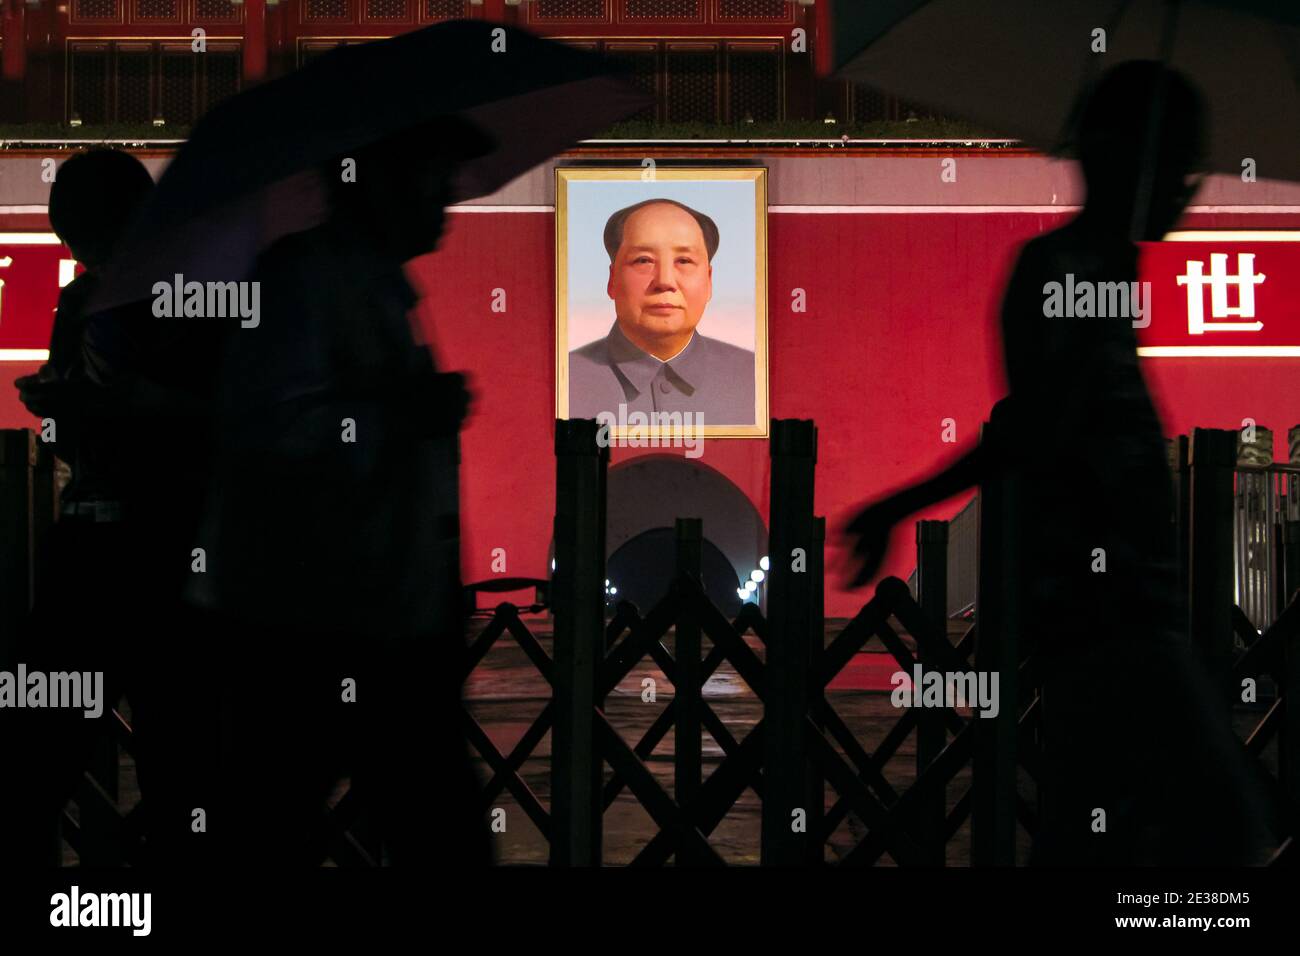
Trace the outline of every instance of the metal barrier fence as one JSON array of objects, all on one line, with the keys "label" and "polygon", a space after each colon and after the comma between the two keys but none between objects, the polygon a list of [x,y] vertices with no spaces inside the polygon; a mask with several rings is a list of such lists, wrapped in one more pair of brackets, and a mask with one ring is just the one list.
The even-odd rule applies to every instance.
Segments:
[{"label": "metal barrier fence", "polygon": [[1235,487],[1234,526],[1235,599],[1247,617],[1260,632],[1271,625],[1300,585],[1300,465],[1271,464],[1257,467],[1238,464]]},{"label": "metal barrier fence", "polygon": [[[900,579],[887,579],[850,623],[826,643],[822,608],[825,521],[812,514],[816,429],[807,421],[773,421],[768,614],[749,603],[729,622],[705,596],[699,578],[703,525],[698,518],[677,521],[677,576],[669,592],[644,614],[624,601],[608,626],[604,619],[604,491],[607,450],[597,446],[595,422],[557,422],[557,484],[554,657],[550,657],[511,604],[502,604],[471,650],[470,672],[506,634],[515,640],[552,688],[552,698],[508,754],[501,753],[467,709],[465,719],[469,739],[493,772],[482,795],[484,812],[507,789],[549,842],[552,865],[601,865],[604,812],[624,790],[636,797],[657,828],[632,864],[720,865],[723,861],[709,837],[743,792],[752,788],[762,799],[760,858],[764,865],[816,865],[824,861],[826,839],[851,812],[867,827],[867,835],[843,858],[846,865],[872,864],[886,854],[902,865],[944,865],[946,845],[969,819],[973,861],[979,864],[1014,863],[1017,824],[1034,827],[1034,806],[1017,793],[1017,768],[1034,769],[1032,680],[1015,681],[1022,668],[1006,603],[1005,560],[995,561],[1004,496],[985,491],[983,521],[990,550],[982,588],[987,635],[978,640],[973,626],[954,648],[946,634],[947,524],[923,522],[918,539],[923,558],[919,603]],[[878,640],[904,673],[919,665],[931,670],[1002,670],[1002,698],[1019,702],[989,721],[963,716],[950,707],[905,707],[874,753],[859,742],[827,696],[826,687],[871,640]],[[640,738],[628,741],[603,711],[605,698],[644,658],[652,659],[674,686],[674,694]],[[762,719],[741,737],[725,724],[701,691],[725,659],[762,703]],[[552,734],[551,805],[547,809],[520,772],[548,732]],[[915,781],[899,792],[883,772],[912,733],[917,734]],[[669,732],[674,735],[672,791],[658,781],[644,762]],[[720,745],[724,759],[707,777],[703,774],[701,735],[705,730]],[[946,797],[957,776],[969,767],[972,776],[949,812]],[[763,642],[762,658],[742,638],[750,632]],[[910,650],[895,625],[911,635],[917,650]]]},{"label": "metal barrier fence", "polygon": [[[1027,654],[1017,590],[1018,480],[1014,473],[982,487],[978,501],[979,572],[975,622],[954,646],[947,633],[951,529],[948,522],[919,522],[916,598],[901,580],[887,578],[847,626],[826,641],[823,607],[825,522],[813,513],[816,430],[808,420],[772,422],[769,591],[766,617],[751,603],[729,621],[707,600],[699,580],[704,526],[692,517],[677,522],[677,577],[668,593],[644,613],[625,603],[607,625],[604,558],[607,449],[599,445],[594,421],[556,422],[554,645],[550,656],[511,604],[501,604],[470,650],[469,672],[508,634],[552,688],[548,704],[508,754],[502,754],[467,709],[462,712],[468,739],[493,771],[482,796],[484,810],[507,789],[547,840],[552,865],[601,865],[604,812],[623,791],[633,794],[656,827],[636,864],[717,865],[723,861],[709,837],[746,788],[762,799],[760,860],[766,865],[808,866],[826,862],[826,839],[849,813],[865,826],[866,834],[841,861],[846,865],[873,864],[885,856],[902,865],[944,865],[948,844],[969,819],[973,865],[1015,864],[1018,833],[1036,828],[1041,708],[1032,655]],[[1179,476],[1179,529],[1190,605],[1189,632],[1229,695],[1245,677],[1265,678],[1273,688],[1272,700],[1247,735],[1244,747],[1257,758],[1276,747],[1276,786],[1287,811],[1287,834],[1300,822],[1300,707],[1285,704],[1300,699],[1300,610],[1294,600],[1261,635],[1234,602],[1233,520],[1237,469],[1234,432],[1196,431]],[[908,673],[918,664],[927,670],[997,673],[1003,706],[991,720],[965,716],[952,707],[905,707],[873,752],[855,736],[826,693],[831,680],[873,639]],[[54,509],[38,485],[51,478],[28,434],[4,436],[0,486],[6,523],[3,620],[7,626],[27,611],[33,549]],[[130,726],[118,714],[67,815],[66,835],[84,861],[108,865],[129,861],[139,852],[141,806],[123,811],[117,804],[118,752],[131,746]],[[628,740],[605,713],[605,699],[639,661],[649,658],[673,682],[675,694],[639,739]],[[380,861],[350,794],[334,807],[321,838],[322,852],[342,865],[373,865]],[[725,659],[762,704],[762,719],[743,734],[725,725],[703,694],[704,685]],[[519,770],[549,731],[552,745],[549,807],[530,789]],[[673,786],[667,789],[646,767],[646,758],[669,732],[674,736]],[[884,771],[915,733],[915,780],[904,789],[891,784]],[[700,735],[707,730],[724,752],[720,765],[704,776]],[[743,638],[748,633],[762,642],[761,658]]]},{"label": "metal barrier fence", "polygon": [[[976,494],[950,519],[942,523],[947,526],[948,553],[947,564],[947,614],[949,618],[962,618],[973,614],[976,603],[978,580],[978,494]],[[909,589],[913,594],[917,593],[919,567],[910,574],[907,582]]]}]

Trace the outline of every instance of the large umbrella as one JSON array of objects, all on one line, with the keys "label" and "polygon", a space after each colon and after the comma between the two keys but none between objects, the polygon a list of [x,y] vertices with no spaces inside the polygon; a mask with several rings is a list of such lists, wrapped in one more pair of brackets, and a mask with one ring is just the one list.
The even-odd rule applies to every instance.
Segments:
[{"label": "large umbrella", "polygon": [[[1254,159],[1258,178],[1300,180],[1300,5],[1293,0],[888,0],[873,3],[837,0],[832,11],[831,67],[840,77],[888,92],[1047,149],[1058,148],[1068,140],[1067,121],[1082,89],[1108,67],[1130,59],[1158,59],[1188,77],[1206,96],[1210,117],[1209,170],[1240,174],[1245,159]],[[1105,52],[1094,52],[1104,37]]]},{"label": "large umbrella", "polygon": [[492,147],[470,150],[453,188],[456,202],[488,194],[568,146],[645,107],[650,97],[625,83],[616,67],[598,56],[503,25],[457,19],[385,40],[336,48],[295,71],[226,100],[206,114],[165,171],[150,202],[129,231],[91,306],[97,310],[150,296],[153,284],[181,272],[187,281],[230,281],[246,277],[258,252],[279,237],[322,221],[326,204],[315,166],[398,132],[451,117],[485,132]]}]

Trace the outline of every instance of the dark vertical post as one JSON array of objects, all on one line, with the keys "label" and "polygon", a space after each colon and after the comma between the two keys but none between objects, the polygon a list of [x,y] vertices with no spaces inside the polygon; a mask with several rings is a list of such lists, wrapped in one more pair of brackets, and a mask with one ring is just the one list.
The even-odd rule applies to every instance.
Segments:
[{"label": "dark vertical post", "polygon": [[1233,656],[1232,608],[1234,604],[1233,529],[1234,479],[1236,460],[1236,432],[1229,430],[1197,429],[1193,431],[1190,461],[1190,497],[1189,626],[1193,643],[1201,649],[1212,675],[1228,701],[1231,690],[1228,683]]},{"label": "dark vertical post", "polygon": [[[1280,692],[1284,695],[1283,722],[1279,744],[1279,772],[1285,801],[1289,810],[1293,833],[1300,822],[1300,633],[1288,636],[1284,650],[1284,670]],[[1291,520],[1292,504],[1300,498],[1295,492],[1300,475],[1291,472],[1287,475],[1288,503],[1283,510],[1283,612],[1293,600],[1299,600],[1297,589],[1300,585],[1300,520]],[[1288,459],[1292,465],[1300,464],[1300,424],[1288,430]]]},{"label": "dark vertical post", "polygon": [[[809,649],[813,612],[813,517],[816,429],[810,420],[772,420],[771,436],[770,561],[768,600],[768,635],[765,674],[764,754],[761,862],[765,865],[796,866],[807,862],[808,820],[811,795],[807,791],[805,723],[808,709]],[[802,833],[795,826],[800,817],[803,822]]]},{"label": "dark vertical post", "polygon": [[602,833],[601,764],[594,737],[598,666],[604,654],[605,502],[608,447],[597,444],[597,422],[590,420],[556,421],[557,480],[555,530],[553,699],[556,717],[552,734],[552,833],[550,863],[556,866],[600,866]]},{"label": "dark vertical post", "polygon": [[[1018,584],[1021,577],[1019,512],[1017,506],[1021,477],[1011,469],[987,479],[980,489],[978,510],[979,554],[975,667],[978,672],[998,675],[998,712],[996,718],[974,717],[974,749],[972,763],[972,864],[978,866],[1013,866],[1016,861],[1016,821],[1019,646],[1021,642]],[[1000,435],[996,423],[985,423],[981,440],[986,447],[996,448],[1015,438]]]},{"label": "dark vertical post", "polygon": [[[809,572],[812,576],[812,615],[809,648],[809,675],[820,675],[825,645],[825,552],[826,518],[818,516],[813,519]],[[807,763],[807,790],[810,796],[807,817],[809,838],[807,842],[807,863],[811,866],[821,866],[825,864],[823,829],[825,824],[825,783],[822,772],[812,760]],[[810,680],[810,693],[821,694],[824,689]],[[814,723],[818,730],[824,732],[824,722],[816,719]]]},{"label": "dark vertical post", "polygon": [[4,39],[3,50],[0,54],[0,75],[6,81],[10,82],[17,88],[21,89],[27,73],[26,57],[28,40],[27,39],[26,8],[25,4],[5,4],[0,10],[0,30]]},{"label": "dark vertical post", "polygon": [[[701,635],[698,617],[692,600],[684,594],[676,621],[674,650],[676,667],[675,694],[674,794],[678,805],[684,808],[698,797],[702,773],[701,717]],[[701,580],[703,535],[701,518],[677,518],[676,523],[676,568],[678,575],[698,584]],[[684,831],[676,849],[677,866],[701,865],[698,848],[686,841]],[[689,828],[683,815],[683,831]]]},{"label": "dark vertical post", "polygon": [[38,582],[36,577],[42,566],[43,556],[48,553],[49,544],[57,514],[55,455],[51,447],[40,440],[38,433],[34,433],[32,445],[32,497],[31,537],[33,561],[33,572],[31,594],[34,602]]},{"label": "dark vertical post", "polygon": [[243,79],[249,86],[265,79],[267,72],[267,17],[266,0],[246,0],[243,51]]},{"label": "dark vertical post", "polygon": [[[1279,617],[1300,588],[1300,520],[1291,520],[1283,517],[1279,530],[1281,542],[1281,553],[1279,559],[1282,583],[1277,611]],[[1288,475],[1288,481],[1300,480],[1300,475]]]},{"label": "dark vertical post", "polygon": [[[1300,519],[1300,474],[1289,472],[1286,476],[1287,492],[1286,501],[1282,508],[1282,559],[1283,591],[1278,614],[1287,607],[1300,588]],[[1292,465],[1300,465],[1300,424],[1288,429],[1288,462]]]},{"label": "dark vertical post", "polygon": [[[1186,612],[1186,603],[1190,581],[1190,559],[1191,495],[1190,464],[1191,448],[1189,436],[1181,435],[1177,437],[1175,472],[1176,512],[1175,516],[1179,583],[1182,610]],[[1180,623],[1183,628],[1188,626],[1185,621]]]},{"label": "dark vertical post", "polygon": [[[948,522],[924,520],[916,523],[917,552],[917,599],[924,616],[931,626],[934,639],[948,643],[947,619]],[[922,835],[929,865],[942,866],[946,863],[946,846],[943,840],[946,806],[945,790],[941,788],[923,799],[918,807],[919,831]],[[918,719],[916,765],[918,778],[942,750],[947,742],[942,709],[922,708]],[[920,635],[915,635],[920,663],[923,671],[942,668],[942,662],[934,656],[934,647]]]},{"label": "dark vertical post", "polygon": [[13,642],[30,610],[33,597],[33,508],[32,433],[26,429],[0,429],[0,663],[13,663],[7,659],[16,651]]}]

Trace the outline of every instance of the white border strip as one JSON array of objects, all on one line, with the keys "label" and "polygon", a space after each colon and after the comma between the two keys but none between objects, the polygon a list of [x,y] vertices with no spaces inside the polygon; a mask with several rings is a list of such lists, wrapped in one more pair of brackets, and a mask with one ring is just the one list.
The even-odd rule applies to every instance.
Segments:
[{"label": "white border strip", "polygon": [[[1075,205],[842,205],[769,205],[769,213],[790,214],[949,214],[994,214],[1076,212],[1082,207]],[[1189,206],[1186,212],[1196,214],[1281,214],[1300,215],[1300,205],[1237,205],[1197,206]],[[477,203],[450,206],[447,211],[454,213],[543,213],[554,212],[554,205],[501,205]],[[48,214],[48,205],[0,206],[0,215],[35,214]],[[1234,234],[1215,232],[1213,236],[1222,238]]]},{"label": "white border strip", "polygon": [[13,245],[62,245],[61,241],[53,232],[2,232],[0,236],[0,244]]},{"label": "white border strip", "polygon": [[987,144],[1021,144],[1017,139],[976,137],[956,138],[896,137],[888,138],[776,138],[753,137],[745,139],[595,139],[580,140],[578,144],[619,145],[634,146],[647,143],[680,145],[687,144],[708,144],[747,145],[781,143],[786,144],[813,144],[839,146],[851,144],[875,144],[920,145],[943,144],[967,146]]},{"label": "white border strip", "polygon": [[454,205],[447,208],[447,212],[454,213],[541,213],[554,212],[554,205],[499,205],[477,204],[475,205]]},{"label": "white border strip", "polygon": [[1202,214],[1233,213],[1286,214],[1295,214],[1300,213],[1300,206],[1296,205],[1233,205],[1192,205],[1187,208],[1186,212]]},{"label": "white border strip", "polygon": [[[774,205],[769,207],[769,212],[791,214],[843,214],[866,213],[882,214],[973,213],[986,214],[1009,213],[1034,213],[1077,212],[1083,207],[1077,205],[841,205]],[[1191,205],[1184,211],[1189,214],[1300,214],[1300,205]],[[1256,238],[1265,234],[1253,232],[1206,231],[1194,234],[1210,237],[1196,241],[1211,241],[1216,238]],[[1296,237],[1296,233],[1287,233],[1284,238],[1287,242]]]},{"label": "white border strip", "polygon": [[774,205],[769,207],[769,213],[826,215],[834,214],[995,214],[1076,212],[1083,207],[1070,205]]},{"label": "white border strip", "polygon": [[1230,230],[1188,230],[1171,232],[1164,237],[1168,241],[1217,242],[1257,241],[1274,242],[1291,242],[1300,241],[1300,231],[1290,230],[1258,230],[1254,231]]},{"label": "white border strip", "polygon": [[1147,346],[1137,348],[1138,356],[1155,357],[1300,357],[1300,346]]},{"label": "white border strip", "polygon": [[[769,213],[822,215],[835,214],[845,215],[856,214],[1039,214],[1077,212],[1083,207],[1076,205],[852,205],[772,205],[768,207]],[[1215,214],[1300,215],[1300,205],[1219,205],[1215,206],[1190,206],[1186,211],[1192,214]],[[554,211],[554,205],[498,205],[478,203],[450,206],[447,211],[454,213],[545,213]],[[1234,238],[1238,234],[1225,231],[1205,234],[1213,238]],[[1260,234],[1241,234],[1254,238]],[[1292,241],[1290,236],[1284,241]]]},{"label": "white border strip", "polygon": [[49,349],[0,349],[0,362],[44,362],[49,360]]}]

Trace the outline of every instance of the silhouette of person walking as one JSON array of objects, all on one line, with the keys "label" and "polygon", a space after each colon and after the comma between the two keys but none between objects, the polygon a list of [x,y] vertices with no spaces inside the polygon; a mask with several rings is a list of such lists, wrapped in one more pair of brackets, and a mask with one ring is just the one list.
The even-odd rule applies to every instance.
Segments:
[{"label": "silhouette of person walking", "polygon": [[459,579],[457,433],[469,402],[462,377],[437,372],[431,352],[414,331],[409,314],[417,298],[403,275],[402,264],[437,247],[458,163],[492,145],[474,127],[448,122],[395,135],[320,168],[330,187],[331,213],[324,225],[280,239],[260,256],[252,281],[260,285],[261,322],[229,334],[216,393],[216,466],[197,543],[207,551],[207,570],[191,577],[188,600],[210,614],[223,640],[222,766],[210,831],[235,861],[250,854],[287,864],[316,862],[326,849],[315,839],[326,800],[337,777],[350,770],[354,792],[377,826],[388,863],[470,865],[490,862],[488,843],[460,719],[459,694],[464,647]]},{"label": "silhouette of person walking", "polygon": [[[1013,467],[1022,478],[1018,588],[1026,634],[1041,667],[1044,732],[1043,814],[1032,857],[1042,864],[1257,863],[1272,847],[1268,821],[1271,809],[1216,693],[1184,632],[1172,519],[1174,504],[1161,424],[1139,368],[1130,294],[1138,278],[1138,249],[1132,240],[1134,221],[1143,223],[1140,239],[1160,240],[1181,215],[1197,186],[1204,125],[1201,97],[1184,78],[1154,62],[1133,60],[1102,75],[1077,111],[1076,144],[1088,195],[1081,213],[1067,224],[1024,245],[1003,299],[1002,332],[1008,393],[992,410],[996,444],[982,443],[938,475],[868,506],[849,523],[855,586],[866,583],[879,567],[893,526],[905,516]],[[1045,303],[1053,283],[1102,292],[1117,282],[1127,308],[1118,316],[1057,318]],[[1094,570],[1097,554],[1104,553],[1105,573]]]},{"label": "silhouette of person walking", "polygon": [[60,518],[52,527],[46,552],[40,556],[34,609],[6,664],[23,663],[31,670],[104,673],[100,718],[87,720],[80,711],[6,711],[6,772],[0,787],[0,856],[6,864],[23,866],[59,864],[58,818],[116,701],[134,680],[136,645],[126,626],[131,602],[130,539],[124,508],[130,479],[121,448],[123,415],[133,396],[97,386],[88,376],[83,348],[89,317],[86,306],[124,228],[154,186],[149,173],[137,159],[122,151],[98,149],[73,155],[60,166],[48,199],[51,227],[85,270],[62,289],[51,336],[49,361],[35,374],[15,380],[25,407],[52,427],[41,429],[50,447],[70,468],[70,479],[60,493]]}]

